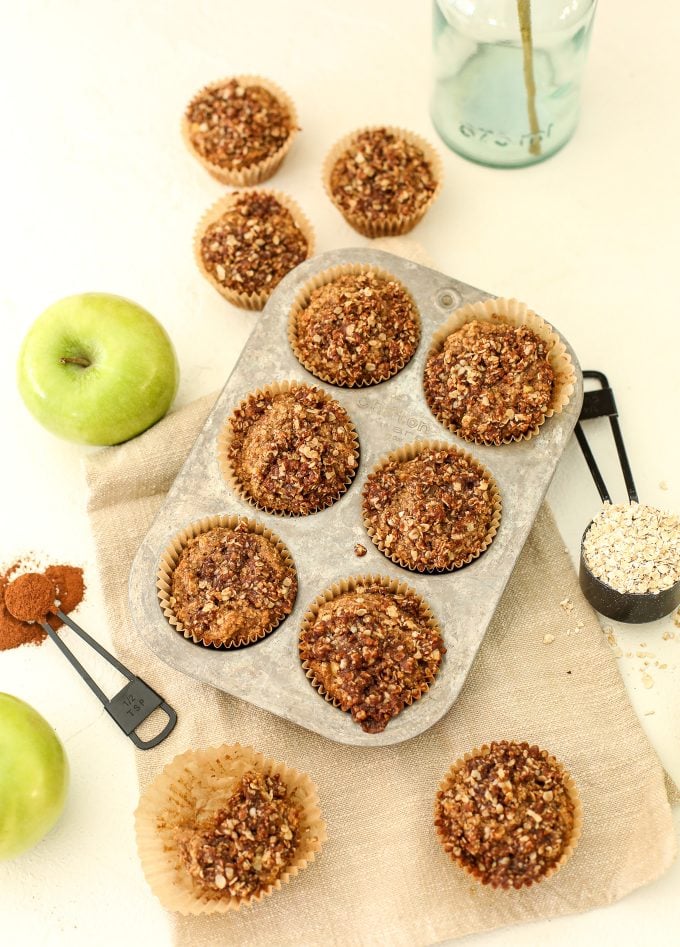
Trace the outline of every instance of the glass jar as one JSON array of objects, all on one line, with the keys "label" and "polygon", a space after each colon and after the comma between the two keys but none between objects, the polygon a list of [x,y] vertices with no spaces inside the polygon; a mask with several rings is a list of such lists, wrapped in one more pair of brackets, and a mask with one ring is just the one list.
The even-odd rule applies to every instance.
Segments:
[{"label": "glass jar", "polygon": [[433,44],[435,64],[435,83],[431,110],[433,123],[443,141],[458,154],[487,166],[518,167],[536,163],[552,155],[570,139],[578,122],[581,86],[596,0],[523,0],[434,0]]}]

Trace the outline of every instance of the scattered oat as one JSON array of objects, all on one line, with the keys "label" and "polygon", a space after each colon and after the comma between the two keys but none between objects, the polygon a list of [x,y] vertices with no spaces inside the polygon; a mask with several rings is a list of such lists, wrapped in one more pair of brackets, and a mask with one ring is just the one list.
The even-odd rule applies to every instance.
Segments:
[{"label": "scattered oat", "polygon": [[367,551],[366,547],[362,543],[357,543],[354,547],[354,554],[358,557],[362,557],[366,555]]},{"label": "scattered oat", "polygon": [[646,672],[642,672],[641,679],[643,684],[645,688],[650,689],[653,685],[654,682],[652,677]]},{"label": "scattered oat", "polygon": [[671,631],[664,631],[662,634],[662,639],[665,640],[671,640],[675,638],[675,633]]},{"label": "scattered oat", "polygon": [[639,658],[654,658],[655,656],[653,652],[645,651],[637,651],[635,655]]},{"label": "scattered oat", "polygon": [[568,597],[560,601],[559,605],[565,612],[569,613],[574,609],[574,605]]},{"label": "scattered oat", "polygon": [[555,636],[549,633],[545,635],[543,640],[545,644],[550,644],[555,641]]},{"label": "scattered oat", "polygon": [[673,618],[674,624],[678,627],[680,627],[680,608],[674,613]]},{"label": "scattered oat", "polygon": [[576,625],[576,629],[579,630],[584,628],[584,622],[582,621],[578,621]]},{"label": "scattered oat", "polygon": [[583,553],[586,564],[594,576],[618,591],[638,594],[661,591],[671,587],[680,579],[680,517],[643,504],[635,503],[616,505],[605,503],[602,510],[594,519],[583,541]]},{"label": "scattered oat", "polygon": [[651,710],[644,713],[644,716],[650,716],[655,714],[655,710]]}]

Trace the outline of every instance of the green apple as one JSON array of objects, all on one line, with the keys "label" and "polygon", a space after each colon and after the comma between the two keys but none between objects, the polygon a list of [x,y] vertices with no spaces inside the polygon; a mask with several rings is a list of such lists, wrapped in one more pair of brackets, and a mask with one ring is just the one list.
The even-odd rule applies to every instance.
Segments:
[{"label": "green apple", "polygon": [[11,695],[0,693],[0,860],[10,859],[33,847],[53,826],[63,811],[68,787],[68,763],[62,744],[46,720],[27,703]]},{"label": "green apple", "polygon": [[165,330],[151,314],[133,302],[118,296],[101,293],[86,293],[66,298],[49,307],[34,323],[23,342],[18,359],[18,387],[27,408],[42,425],[55,434],[69,440],[96,445],[117,444],[138,435],[163,417],[173,401],[179,381],[179,369],[173,346]]}]

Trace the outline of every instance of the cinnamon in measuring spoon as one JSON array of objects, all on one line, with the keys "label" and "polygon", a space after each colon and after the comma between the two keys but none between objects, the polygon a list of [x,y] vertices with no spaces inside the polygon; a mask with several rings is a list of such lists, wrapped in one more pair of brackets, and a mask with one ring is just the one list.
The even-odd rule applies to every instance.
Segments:
[{"label": "cinnamon in measuring spoon", "polygon": [[19,576],[9,583],[5,590],[5,604],[7,609],[14,618],[26,622],[45,622],[49,613],[54,609],[57,596],[57,589],[52,580],[44,574],[36,573],[27,573]]},{"label": "cinnamon in measuring spoon", "polygon": [[[29,556],[18,560],[0,574],[0,652],[28,644],[40,645],[47,636],[40,624],[20,620],[14,617],[7,607],[5,599],[8,588],[19,572],[30,564],[34,564]],[[56,587],[54,598],[60,602],[60,610],[67,614],[74,610],[84,598],[85,588],[83,570],[79,567],[67,564],[51,565],[43,573]],[[53,629],[58,630],[64,623],[54,614],[48,614],[47,621]]]}]

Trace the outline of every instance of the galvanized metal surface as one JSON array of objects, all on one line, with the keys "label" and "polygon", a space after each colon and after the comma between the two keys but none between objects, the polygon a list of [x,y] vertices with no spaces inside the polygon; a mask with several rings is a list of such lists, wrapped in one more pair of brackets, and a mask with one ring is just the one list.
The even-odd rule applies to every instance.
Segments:
[{"label": "galvanized metal surface", "polygon": [[[238,362],[133,562],[129,586],[131,614],[138,633],[159,658],[174,668],[341,743],[368,746],[396,744],[420,734],[439,720],[456,700],[534,520],[558,462],[578,418],[583,397],[582,379],[576,356],[565,340],[577,372],[576,389],[566,410],[545,422],[540,435],[527,442],[497,447],[477,447],[455,437],[433,418],[423,398],[421,379],[431,334],[457,306],[491,296],[438,272],[383,252],[362,248],[325,252],[302,264],[281,283],[260,316]],[[297,637],[303,614],[321,591],[344,577],[375,572],[404,581],[426,599],[442,626],[447,652],[436,680],[425,696],[393,719],[382,734],[366,734],[343,712],[322,699],[304,675],[298,656]],[[216,436],[235,406],[252,390],[285,379],[298,379],[324,388],[347,409],[358,431],[361,448],[360,470],[347,493],[331,507],[308,517],[285,517],[262,514],[227,488],[219,469],[216,454]],[[173,630],[162,613],[155,590],[159,558],[173,536],[191,522],[211,514],[242,514],[264,523],[288,545],[298,569],[299,590],[294,612],[272,633],[256,645],[234,650],[214,649],[195,644]],[[424,438],[446,440],[463,446],[489,468],[501,490],[503,506],[501,525],[491,547],[469,566],[450,574],[427,576],[399,568],[377,550],[366,534],[361,517],[361,492],[366,476],[382,456],[405,443]],[[421,313],[422,336],[418,351],[408,366],[392,379],[373,387],[349,391],[322,383],[305,371],[291,352],[287,337],[288,312],[301,285],[319,271],[347,262],[372,264],[390,272],[410,289]],[[359,559],[353,552],[356,542],[367,546],[367,555]]]}]

